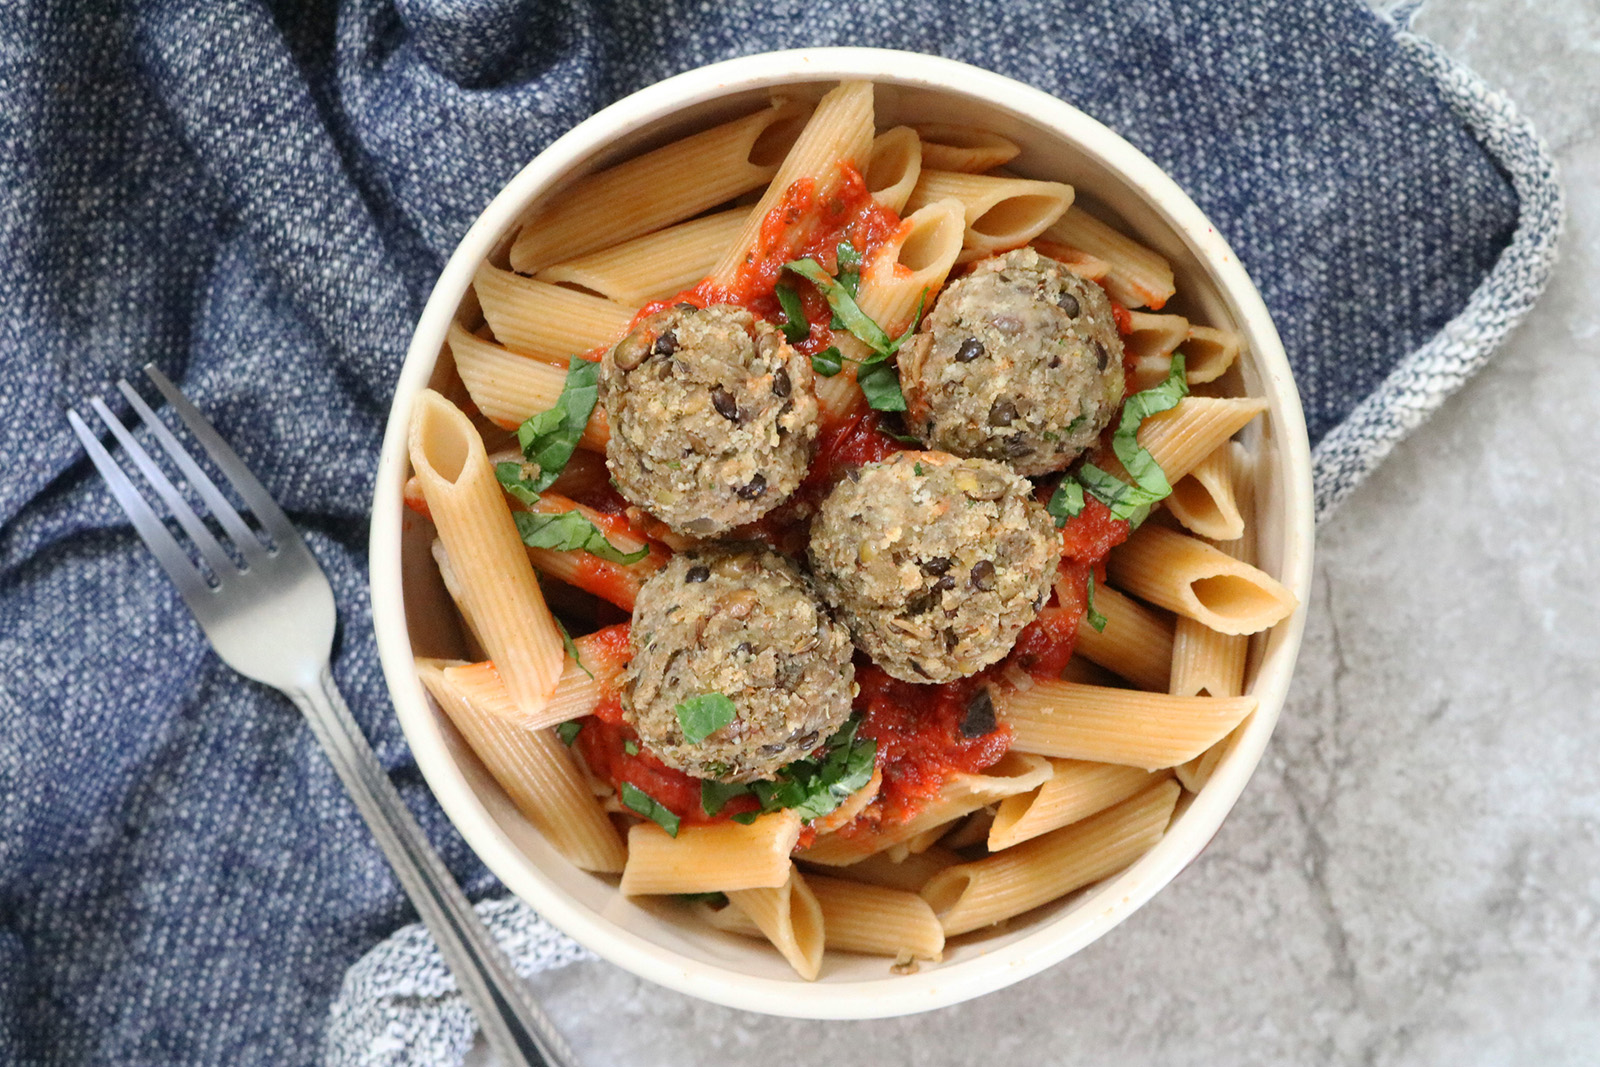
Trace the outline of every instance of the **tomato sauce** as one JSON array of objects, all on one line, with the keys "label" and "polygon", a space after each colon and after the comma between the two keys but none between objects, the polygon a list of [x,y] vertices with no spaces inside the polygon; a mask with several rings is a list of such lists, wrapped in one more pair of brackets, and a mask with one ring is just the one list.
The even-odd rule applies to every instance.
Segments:
[{"label": "tomato sauce", "polygon": [[1011,731],[1002,724],[981,736],[966,738],[959,728],[968,715],[969,703],[978,689],[993,680],[986,674],[938,685],[916,684],[894,679],[880,668],[857,657],[856,678],[860,691],[853,705],[863,718],[858,734],[878,743],[877,764],[883,775],[879,793],[858,818],[840,832],[869,832],[881,824],[904,822],[935,797],[950,774],[978,772],[996,763],[1010,747]]}]

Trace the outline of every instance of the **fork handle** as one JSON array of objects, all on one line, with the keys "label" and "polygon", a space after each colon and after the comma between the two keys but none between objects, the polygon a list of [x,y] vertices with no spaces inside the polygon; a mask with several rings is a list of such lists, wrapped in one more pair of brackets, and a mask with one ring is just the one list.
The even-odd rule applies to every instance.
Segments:
[{"label": "fork handle", "polygon": [[317,677],[285,692],[301,710],[439,948],[443,958],[475,1014],[487,1042],[506,1067],[578,1067],[575,1056],[548,1016],[524,993],[522,984],[403,802],[356,723],[324,663]]}]

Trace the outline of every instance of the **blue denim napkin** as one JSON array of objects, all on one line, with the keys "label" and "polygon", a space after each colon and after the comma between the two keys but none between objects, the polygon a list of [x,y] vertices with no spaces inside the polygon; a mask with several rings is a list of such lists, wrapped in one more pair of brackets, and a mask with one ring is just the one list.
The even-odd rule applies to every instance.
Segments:
[{"label": "blue denim napkin", "polygon": [[[307,730],[288,703],[221,666],[83,458],[60,413],[152,359],[184,387],[299,523],[333,580],[344,626],[335,675],[387,768],[471,893],[499,890],[443,820],[419,779],[391,713],[376,665],[365,588],[366,515],[383,416],[412,322],[443,258],[499,185],[558,134],[619,96],[681,70],[730,56],[809,44],[886,45],[961,58],[1051,90],[1119,130],[1177,178],[1231,241],[1265,294],[1298,373],[1317,454],[1318,500],[1326,510],[1478,365],[1542,289],[1560,221],[1560,199],[1546,152],[1504,100],[1399,26],[1348,0],[1027,0],[945,5],[870,0],[705,4],[663,0],[210,0],[107,3],[13,0],[0,7],[0,713],[0,1064],[138,1064],[454,1062],[471,1028],[425,938],[410,929],[372,953],[351,976],[329,1027],[330,1007],[351,964],[414,916]],[[486,909],[526,969],[573,956],[574,949],[515,902]]]}]

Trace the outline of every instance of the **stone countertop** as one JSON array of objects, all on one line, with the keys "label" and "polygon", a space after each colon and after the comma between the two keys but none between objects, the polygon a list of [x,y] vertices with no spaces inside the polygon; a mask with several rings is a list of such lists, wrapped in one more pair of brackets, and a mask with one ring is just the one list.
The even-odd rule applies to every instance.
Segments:
[{"label": "stone countertop", "polygon": [[1210,849],[1144,909],[1077,956],[1009,990],[933,1014],[877,1022],[820,1024],[735,1012],[668,992],[599,962],[544,975],[536,986],[587,1064],[635,1067],[779,1061],[843,1064],[1328,1064],[1590,1064],[1600,1061],[1600,586],[1600,388],[1595,388],[1600,316],[1594,291],[1600,231],[1600,0],[1434,0],[1416,26],[1509,94],[1554,148],[1568,190],[1569,220],[1556,273],[1543,300],[1488,368],[1391,457],[1320,531],[1314,597],[1297,679],[1264,763]]}]

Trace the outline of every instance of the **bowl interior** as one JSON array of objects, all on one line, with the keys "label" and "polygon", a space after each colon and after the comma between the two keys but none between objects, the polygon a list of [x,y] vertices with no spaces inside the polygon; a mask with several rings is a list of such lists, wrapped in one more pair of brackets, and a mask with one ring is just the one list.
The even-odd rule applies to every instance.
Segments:
[{"label": "bowl interior", "polygon": [[1024,148],[1013,169],[1028,176],[1066,181],[1120,228],[1168,257],[1176,271],[1179,296],[1170,309],[1242,333],[1247,351],[1239,371],[1245,392],[1269,398],[1269,417],[1254,424],[1246,440],[1258,457],[1259,564],[1306,601],[1310,563],[1310,486],[1304,424],[1281,346],[1257,294],[1231,252],[1190,201],[1143,156],[1082,113],[1018,83],[949,61],[855,48],[756,56],[681,76],[639,93],[582,124],[517,177],[486,211],[450,262],[420,323],[395,399],[373,520],[373,600],[385,670],[403,726],[429,784],[465,838],[508,887],[560,928],[610,961],[683,992],[737,1007],[806,1017],[874,1017],[930,1009],[999,988],[1056,962],[1103,933],[1170,880],[1211,838],[1259,759],[1282,702],[1300,637],[1303,609],[1254,643],[1247,685],[1262,703],[1200,795],[1185,799],[1165,840],[1124,874],[948,948],[944,962],[908,976],[892,974],[883,958],[830,953],[819,982],[805,984],[767,946],[703,927],[672,902],[623,899],[611,880],[570,866],[515,809],[417,683],[410,657],[463,655],[454,609],[428,556],[432,528],[402,508],[405,420],[417,391],[452,374],[441,341],[476,265],[504,242],[527,207],[582,174],[757,107],[780,85],[789,93],[818,96],[842,77],[865,76],[877,81],[877,124],[958,122],[1000,132]]}]

